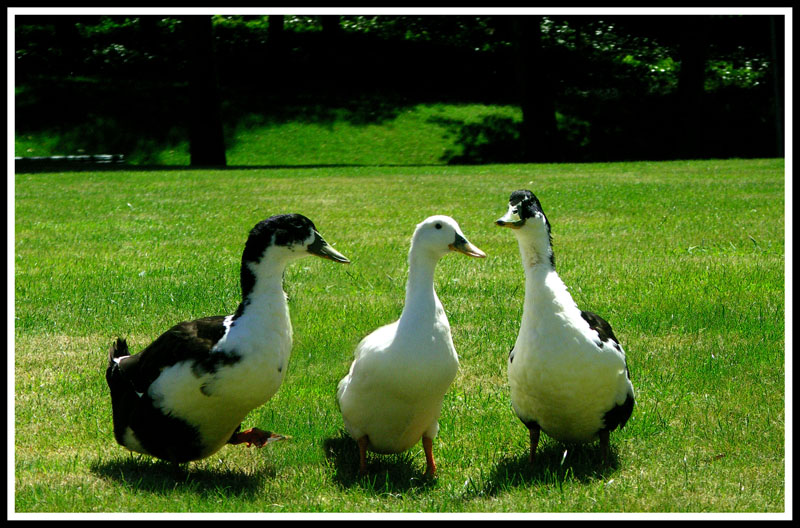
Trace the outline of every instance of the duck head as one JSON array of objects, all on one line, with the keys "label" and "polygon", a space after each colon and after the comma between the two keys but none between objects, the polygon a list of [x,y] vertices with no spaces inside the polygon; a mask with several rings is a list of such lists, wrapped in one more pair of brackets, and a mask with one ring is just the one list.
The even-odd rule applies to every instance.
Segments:
[{"label": "duck head", "polygon": [[512,229],[522,248],[528,252],[532,258],[531,262],[535,263],[548,260],[554,269],[554,258],[552,250],[552,241],[550,224],[537,197],[530,190],[518,190],[511,193],[506,214],[495,221],[496,225]]},{"label": "duck head", "polygon": [[428,253],[435,257],[439,258],[452,251],[459,252],[472,257],[483,258],[487,255],[468,240],[461,230],[457,222],[450,217],[442,215],[430,216],[418,224],[412,237],[411,250]]},{"label": "duck head", "polygon": [[349,259],[330,246],[318,231],[311,220],[300,214],[283,214],[273,216],[261,221],[251,229],[242,255],[241,272],[242,291],[245,298],[251,291],[259,274],[281,272],[290,261],[313,255],[340,263],[350,263]]},{"label": "duck head", "polygon": [[329,245],[318,231],[311,220],[300,214],[284,214],[273,216],[262,221],[255,225],[250,232],[242,257],[242,261],[255,262],[260,261],[268,249],[272,249],[276,252],[273,258],[285,258],[291,260],[313,255],[332,260],[341,263],[350,263],[348,259]]}]

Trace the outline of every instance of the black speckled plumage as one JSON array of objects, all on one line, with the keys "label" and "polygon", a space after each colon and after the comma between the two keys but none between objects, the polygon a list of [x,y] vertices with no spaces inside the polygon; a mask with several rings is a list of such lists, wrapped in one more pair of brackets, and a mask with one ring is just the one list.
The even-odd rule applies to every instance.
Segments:
[{"label": "black speckled plumage", "polygon": [[[106,378],[111,393],[113,428],[116,441],[121,445],[126,445],[125,432],[129,428],[136,431],[137,437],[142,446],[153,456],[175,463],[183,463],[198,458],[203,450],[197,430],[185,421],[175,416],[166,414],[156,407],[147,392],[147,388],[163,367],[168,366],[171,354],[164,354],[160,357],[159,348],[149,348],[149,353],[129,356],[127,344],[124,339],[117,339],[110,349]],[[114,359],[124,357],[118,364]],[[183,359],[191,359],[186,354]]]},{"label": "black speckled plumage", "polygon": [[597,314],[587,311],[581,311],[581,316],[589,325],[591,329],[596,331],[603,342],[613,341],[613,342],[618,344],[618,340],[614,334],[610,324]]},{"label": "black speckled plumage", "polygon": [[635,402],[633,396],[629,394],[623,404],[615,406],[607,412],[605,414],[603,418],[605,425],[605,427],[601,430],[609,432],[613,431],[618,428],[622,429],[632,414]]},{"label": "black speckled plumage", "polygon": [[599,437],[605,460],[608,452],[610,432],[625,425],[631,416],[635,402],[625,354],[610,324],[596,313],[580,310],[556,272],[552,246],[551,226],[537,197],[527,189],[511,192],[507,213],[495,222],[498,226],[510,228],[518,241],[526,277],[526,294],[522,322],[516,345],[509,355],[508,367],[512,404],[519,418],[529,428],[531,445],[530,457],[533,462],[540,430],[566,443],[584,443]]},{"label": "black speckled plumage", "polygon": [[[582,311],[581,316],[589,325],[591,329],[597,332],[601,340],[600,345],[601,347],[607,344],[614,347],[618,351],[622,350],[612,328],[608,322],[598,315],[592,312]],[[604,415],[605,431],[610,432],[618,428],[622,429],[632,414],[634,403],[634,398],[629,394],[622,405],[616,405]],[[629,380],[631,378],[628,370],[626,360],[626,374]]]}]

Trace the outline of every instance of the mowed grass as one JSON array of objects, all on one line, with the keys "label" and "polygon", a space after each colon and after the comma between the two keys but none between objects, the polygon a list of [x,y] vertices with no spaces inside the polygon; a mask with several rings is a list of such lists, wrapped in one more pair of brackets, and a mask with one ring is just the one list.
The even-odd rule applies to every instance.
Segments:
[{"label": "mowed grass", "polygon": [[[785,199],[783,159],[690,162],[534,165],[102,172],[16,174],[14,194],[14,512],[414,513],[707,512],[774,513],[785,512]],[[291,435],[292,439],[260,450],[233,445],[180,471],[154,459],[129,453],[114,442],[104,371],[109,343],[122,335],[137,352],[175,322],[208,315],[233,313],[240,299],[238,265],[247,232],[260,219],[283,212],[301,212],[313,220],[322,234],[353,262],[348,267],[312,257],[295,263],[284,274],[294,329],[294,346],[287,378],[274,398],[248,416],[244,424]],[[625,347],[638,402],[625,429],[612,433],[611,464],[600,465],[598,445],[566,446],[543,435],[536,467],[527,464],[528,434],[510,407],[505,361],[518,331],[525,288],[515,237],[492,224],[505,210],[510,191],[528,187],[538,195],[552,225],[557,270],[580,306],[605,316]],[[347,372],[356,342],[376,327],[394,320],[402,309],[409,239],[417,222],[432,214],[449,214],[489,257],[479,260],[452,253],[438,264],[435,286],[448,315],[462,367],[445,399],[435,449],[439,470],[435,482],[422,480],[425,462],[420,445],[402,455],[369,456],[369,477],[357,476],[357,447],[344,431],[335,400],[336,384]]]},{"label": "mowed grass", "polygon": [[[245,113],[238,121],[226,124],[226,159],[229,166],[253,165],[270,166],[339,165],[443,165],[452,157],[463,153],[464,145],[459,143],[457,129],[466,124],[474,124],[488,118],[521,121],[521,109],[512,105],[453,104],[377,104],[373,101],[356,101],[344,106],[333,107],[308,105],[291,105],[280,109],[282,116],[265,116],[259,113]],[[15,156],[43,156],[85,154],[123,153],[131,164],[189,165],[190,160],[188,141],[177,139],[170,146],[140,137],[135,144],[125,136],[108,132],[105,136],[99,132],[110,126],[106,121],[69,134],[60,133],[49,130],[22,133],[15,135]]]}]

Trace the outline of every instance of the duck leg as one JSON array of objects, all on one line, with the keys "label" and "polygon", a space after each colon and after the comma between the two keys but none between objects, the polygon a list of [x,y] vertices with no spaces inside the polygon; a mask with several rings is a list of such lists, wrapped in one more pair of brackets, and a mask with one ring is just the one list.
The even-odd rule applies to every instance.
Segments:
[{"label": "duck leg", "polygon": [[245,431],[238,431],[234,433],[228,443],[233,444],[238,444],[245,443],[247,447],[254,445],[259,448],[269,443],[287,439],[288,437],[279,434],[261,430],[257,428],[252,428]]},{"label": "duck leg", "polygon": [[608,430],[600,430],[599,433],[600,444],[602,457],[602,462],[605,466],[608,460],[609,448],[610,444],[609,439],[610,434]]},{"label": "duck leg", "polygon": [[538,446],[539,439],[540,435],[540,427],[537,422],[532,421],[524,424],[529,428],[530,442],[530,451],[529,460],[532,465],[535,460],[535,453]]},{"label": "duck leg", "polygon": [[422,442],[426,458],[426,469],[425,476],[435,476],[436,466],[433,455],[433,439],[423,436],[422,438]]},{"label": "duck leg", "polygon": [[366,453],[369,442],[368,437],[365,435],[358,439],[357,442],[359,450],[359,474],[364,476],[367,472],[366,463]]}]

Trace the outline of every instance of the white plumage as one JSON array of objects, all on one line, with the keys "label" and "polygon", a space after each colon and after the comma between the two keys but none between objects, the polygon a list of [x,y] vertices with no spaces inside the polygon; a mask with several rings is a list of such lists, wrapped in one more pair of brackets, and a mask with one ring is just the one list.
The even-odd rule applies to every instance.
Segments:
[{"label": "white plumage", "polygon": [[399,320],[379,328],[367,336],[358,344],[350,371],[339,383],[337,397],[346,430],[359,444],[361,473],[366,472],[366,450],[382,453],[398,453],[406,450],[422,439],[427,461],[426,474],[433,475],[436,469],[432,453],[432,441],[437,435],[443,397],[457,374],[459,364],[447,317],[434,289],[434,270],[439,259],[452,250],[476,257],[486,257],[482,251],[467,241],[455,220],[446,216],[431,216],[416,226],[409,253],[409,269],[404,308]]},{"label": "white plumage", "polygon": [[508,374],[513,408],[520,419],[530,430],[530,460],[534,460],[540,429],[557,440],[569,443],[585,443],[600,438],[604,460],[607,456],[609,432],[625,424],[631,414],[634,403],[634,391],[628,373],[625,354],[608,323],[595,314],[580,310],[555,270],[550,235],[550,226],[538,200],[530,191],[515,191],[511,196],[507,214],[496,222],[499,226],[511,227],[518,241],[525,274],[525,296],[522,321],[517,339],[508,359]]}]

